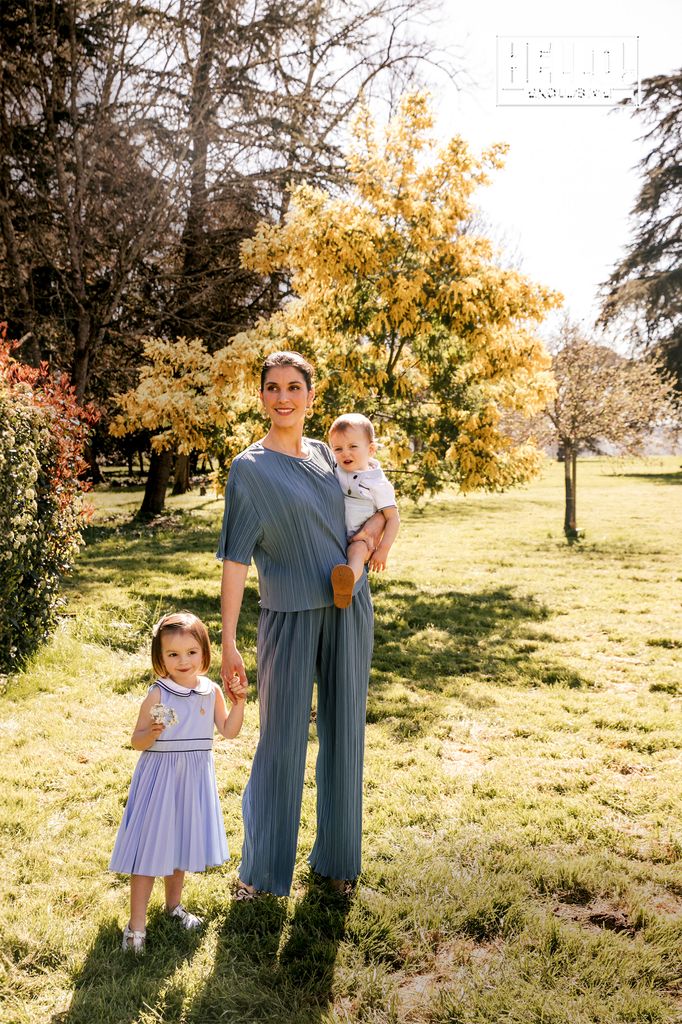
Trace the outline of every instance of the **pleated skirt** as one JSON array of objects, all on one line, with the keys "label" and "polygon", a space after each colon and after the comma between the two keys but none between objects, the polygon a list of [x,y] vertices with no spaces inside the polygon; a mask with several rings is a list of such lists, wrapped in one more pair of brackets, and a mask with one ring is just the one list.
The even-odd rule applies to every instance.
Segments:
[{"label": "pleated skirt", "polygon": [[129,795],[109,866],[114,872],[155,876],[171,875],[175,870],[198,872],[229,860],[228,846],[217,789],[212,750],[172,753],[142,752],[132,777]]}]

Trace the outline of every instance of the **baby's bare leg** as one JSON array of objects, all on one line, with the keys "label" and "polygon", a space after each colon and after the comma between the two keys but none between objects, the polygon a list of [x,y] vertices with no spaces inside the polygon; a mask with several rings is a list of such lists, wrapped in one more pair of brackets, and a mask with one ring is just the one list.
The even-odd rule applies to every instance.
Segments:
[{"label": "baby's bare leg", "polygon": [[353,571],[355,583],[361,577],[365,563],[369,560],[371,553],[372,553],[367,543],[363,540],[352,539],[348,544],[347,553],[347,562]]}]

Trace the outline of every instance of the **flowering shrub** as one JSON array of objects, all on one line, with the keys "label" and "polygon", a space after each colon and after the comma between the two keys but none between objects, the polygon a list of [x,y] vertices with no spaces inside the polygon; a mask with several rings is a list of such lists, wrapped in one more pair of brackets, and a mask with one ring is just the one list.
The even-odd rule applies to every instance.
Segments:
[{"label": "flowering shrub", "polygon": [[35,370],[12,359],[12,347],[5,339],[4,327],[0,327],[0,672],[16,665],[47,638],[55,620],[60,580],[71,567],[81,539],[81,531],[86,513],[82,498],[85,485],[78,479],[84,468],[83,445],[95,416],[92,409],[79,407],[72,388],[62,380],[51,376],[45,364]]}]

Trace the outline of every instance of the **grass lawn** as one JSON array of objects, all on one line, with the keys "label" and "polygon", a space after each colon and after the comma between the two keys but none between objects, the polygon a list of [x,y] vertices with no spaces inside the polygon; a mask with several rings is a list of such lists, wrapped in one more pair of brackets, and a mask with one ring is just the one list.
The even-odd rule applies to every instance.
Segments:
[{"label": "grass lawn", "polygon": [[[127,878],[106,872],[137,754],[127,746],[136,710],[150,680],[147,649],[150,624],[165,610],[186,606],[205,618],[214,640],[216,679],[219,652],[218,563],[213,559],[222,502],[196,493],[168,501],[170,515],[149,530],[131,523],[140,492],[98,490],[97,512],[68,588],[63,620],[52,641],[0,696],[1,1019],[9,1024],[125,1024],[240,1022],[335,1024],[652,1024],[682,1022],[682,475],[679,457],[647,462],[584,462],[579,469],[579,520],[587,537],[569,548],[562,537],[562,467],[552,463],[530,488],[502,495],[444,496],[419,512],[406,509],[390,572],[373,583],[377,629],[368,709],[363,873],[353,898],[332,897],[309,878],[304,861],[314,837],[314,715],[294,890],[290,899],[237,905],[228,898],[241,844],[240,800],[257,737],[257,706],[251,698],[240,738],[215,744],[218,779],[233,860],[230,865],[188,878],[184,902],[207,919],[201,935],[180,934],[163,919],[160,882],[152,898],[147,954],[139,960],[119,952],[120,930],[127,918]],[[257,595],[251,576],[241,622],[241,643],[253,682]]]}]

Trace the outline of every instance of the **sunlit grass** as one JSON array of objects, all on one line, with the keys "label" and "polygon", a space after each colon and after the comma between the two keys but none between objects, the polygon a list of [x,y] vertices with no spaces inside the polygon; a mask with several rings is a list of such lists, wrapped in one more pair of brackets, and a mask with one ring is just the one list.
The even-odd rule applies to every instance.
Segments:
[{"label": "sunlit grass", "polygon": [[[218,565],[213,556],[223,503],[209,495],[169,499],[169,517],[149,530],[131,522],[141,494],[120,490],[95,494],[98,511],[68,590],[64,618],[51,644],[6,687],[0,723],[2,894],[2,1019],[15,1024],[150,1024],[154,1022],[354,1022],[434,1024],[647,1024],[682,1021],[682,680],[681,555],[682,488],[678,461],[581,466],[579,517],[587,536],[569,549],[562,538],[562,468],[553,464],[528,490],[502,495],[437,498],[421,512],[407,509],[389,573],[375,583],[376,647],[368,707],[364,871],[352,900],[334,899],[309,878],[304,860],[314,838],[314,723],[293,897],[243,906],[228,899],[236,863],[188,879],[186,902],[206,916],[206,930],[196,937],[178,933],[163,919],[159,887],[153,895],[147,954],[140,963],[118,953],[127,900],[127,880],[105,871],[137,755],[126,745],[138,704],[149,682],[147,646],[150,626],[164,610],[188,606],[207,621],[214,643],[214,671],[219,651]],[[240,738],[216,746],[217,773],[230,846],[237,858],[241,841],[240,800],[257,737],[257,707],[251,699]],[[250,580],[241,625],[241,644],[254,681],[257,592]]]}]

